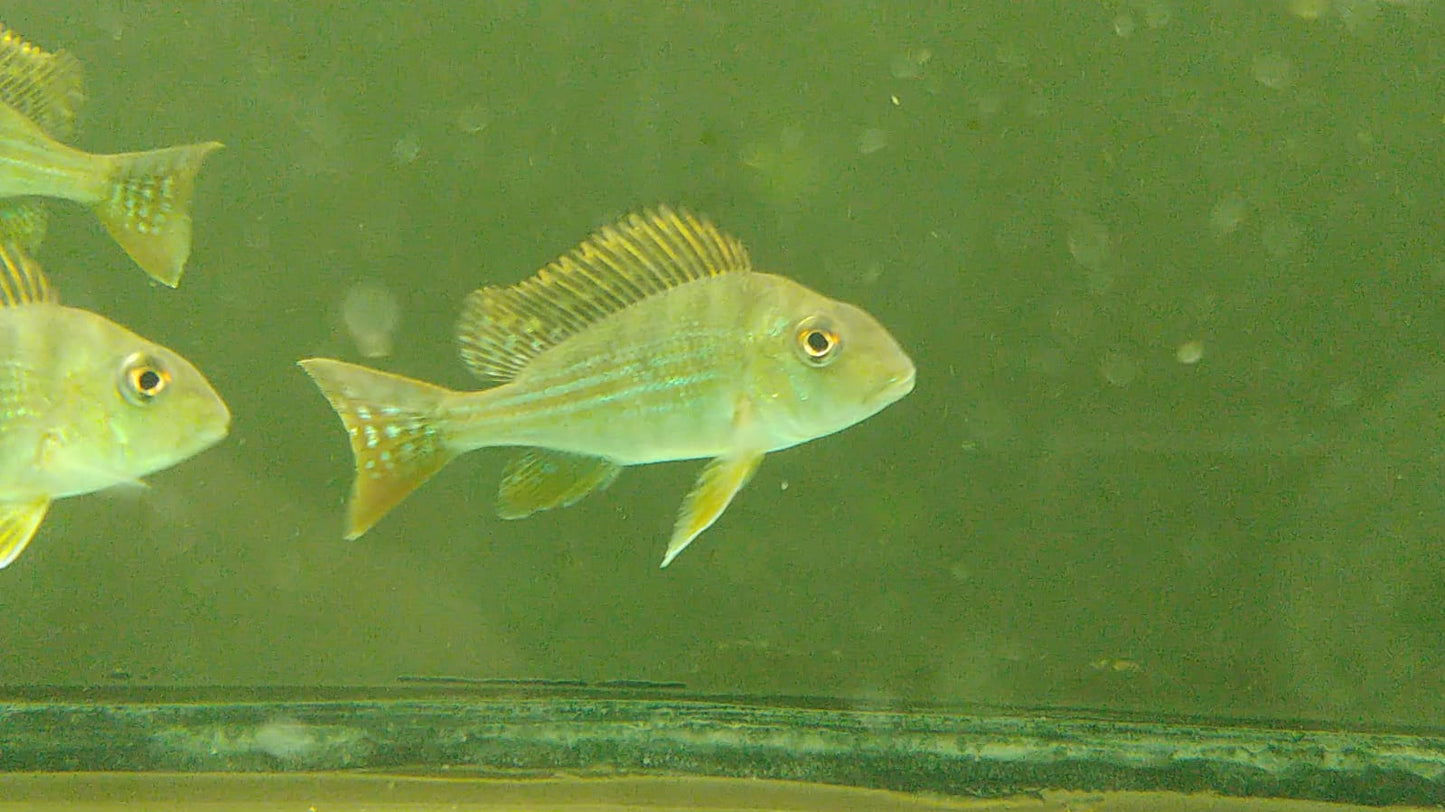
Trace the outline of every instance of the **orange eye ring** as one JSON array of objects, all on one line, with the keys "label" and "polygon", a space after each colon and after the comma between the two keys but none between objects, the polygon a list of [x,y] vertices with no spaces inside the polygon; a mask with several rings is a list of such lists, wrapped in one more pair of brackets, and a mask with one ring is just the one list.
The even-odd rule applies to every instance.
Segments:
[{"label": "orange eye ring", "polygon": [[799,323],[795,332],[795,346],[800,358],[811,366],[820,367],[829,364],[837,354],[841,343],[841,336],[821,318],[811,317]]},{"label": "orange eye ring", "polygon": [[121,367],[119,385],[122,396],[129,402],[136,405],[146,405],[153,401],[165,391],[171,380],[170,372],[157,360],[145,354],[137,353],[127,358]]}]

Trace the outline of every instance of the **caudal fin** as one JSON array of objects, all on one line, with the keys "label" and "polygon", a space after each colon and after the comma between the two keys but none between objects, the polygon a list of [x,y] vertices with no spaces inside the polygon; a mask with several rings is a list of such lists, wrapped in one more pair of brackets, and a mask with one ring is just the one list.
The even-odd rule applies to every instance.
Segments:
[{"label": "caudal fin", "polygon": [[111,235],[151,277],[170,287],[177,287],[190,252],[192,229],[190,209],[195,177],[206,157],[224,145],[217,142],[207,142],[157,150],[108,156],[114,163],[110,178],[109,194],[94,209]]},{"label": "caudal fin", "polygon": [[339,415],[348,433],[357,469],[349,502],[348,540],[361,536],[406,496],[458,454],[446,444],[438,408],[451,392],[441,387],[331,359],[308,359],[299,362]]}]

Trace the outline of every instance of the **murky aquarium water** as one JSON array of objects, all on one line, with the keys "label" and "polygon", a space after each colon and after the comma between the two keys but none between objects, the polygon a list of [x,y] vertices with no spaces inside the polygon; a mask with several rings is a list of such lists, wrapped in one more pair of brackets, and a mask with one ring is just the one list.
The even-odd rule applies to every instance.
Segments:
[{"label": "murky aquarium water", "polygon": [[1445,804],[1445,4],[1435,0],[979,0],[975,2],[294,2],[22,0],[0,10],[0,722],[0,809],[516,810],[1291,809]]}]

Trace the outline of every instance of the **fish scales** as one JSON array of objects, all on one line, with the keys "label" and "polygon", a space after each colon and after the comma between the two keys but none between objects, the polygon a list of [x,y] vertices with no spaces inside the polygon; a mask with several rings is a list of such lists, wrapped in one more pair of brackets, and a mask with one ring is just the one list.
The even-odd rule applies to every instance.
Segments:
[{"label": "fish scales", "polygon": [[718,277],[668,291],[612,316],[538,356],[515,380],[501,387],[465,396],[455,442],[538,446],[605,457],[624,465],[668,459],[687,459],[714,455],[725,445],[735,401],[745,382],[742,354],[749,336],[737,320],[738,277]]}]

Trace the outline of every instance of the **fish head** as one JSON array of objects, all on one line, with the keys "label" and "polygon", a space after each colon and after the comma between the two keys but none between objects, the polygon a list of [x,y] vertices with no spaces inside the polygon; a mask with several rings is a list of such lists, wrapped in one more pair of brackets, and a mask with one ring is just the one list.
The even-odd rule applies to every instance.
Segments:
[{"label": "fish head", "polygon": [[58,495],[88,492],[112,485],[135,482],[147,475],[174,465],[221,441],[229,432],[230,412],[203,373],[183,357],[90,312],[62,308],[72,325],[56,362],[62,369],[64,406],[57,412],[58,426],[37,455]]},{"label": "fish head", "polygon": [[915,365],[891,333],[871,315],[857,306],[830,299],[789,281],[783,307],[773,314],[762,354],[764,361],[754,372],[762,390],[755,402],[776,449],[835,433],[864,420],[913,391],[915,377]]}]

